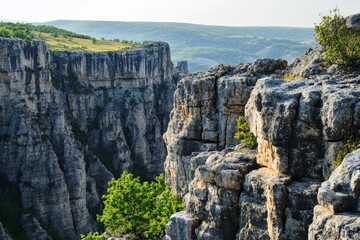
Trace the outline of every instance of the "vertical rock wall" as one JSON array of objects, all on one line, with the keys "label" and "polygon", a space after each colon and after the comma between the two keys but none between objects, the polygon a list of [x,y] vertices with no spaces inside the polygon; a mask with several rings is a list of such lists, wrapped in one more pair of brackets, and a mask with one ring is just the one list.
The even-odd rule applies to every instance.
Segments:
[{"label": "vertical rock wall", "polygon": [[234,134],[236,130],[236,121],[239,115],[244,114],[244,108],[251,91],[256,83],[257,77],[247,73],[248,66],[238,66],[238,68],[233,68],[229,66],[221,65],[219,67],[195,74],[189,75],[181,80],[178,84],[174,96],[174,106],[171,112],[168,129],[164,136],[165,141],[167,145],[168,153],[165,164],[165,170],[167,181],[172,187],[175,193],[183,195],[187,194],[189,182],[194,178],[190,173],[190,159],[193,152],[221,150],[227,147],[235,145]]},{"label": "vertical rock wall", "polygon": [[[170,59],[170,52],[168,44],[157,42],[144,43],[143,48],[116,53],[71,53],[67,52],[51,53],[44,43],[5,39],[0,39],[0,157],[1,195],[12,201],[14,206],[24,210],[24,214],[32,213],[35,219],[23,221],[24,233],[28,236],[37,236],[32,231],[42,232],[41,228],[46,229],[54,227],[60,236],[75,239],[79,238],[79,234],[96,230],[95,214],[101,211],[101,197],[106,191],[108,181],[114,176],[119,176],[124,169],[146,178],[151,178],[163,171],[163,164],[166,154],[166,149],[162,137],[169,119],[176,78],[173,78],[173,65]],[[37,223],[37,228],[25,229],[28,221]],[[15,191],[17,197],[12,198],[10,193]],[[29,219],[23,215],[22,219]]]},{"label": "vertical rock wall", "polygon": [[[359,119],[360,80],[358,76],[340,76],[325,72],[317,77],[313,72],[312,79],[286,81],[270,77],[258,80],[246,102],[245,115],[250,125],[250,130],[257,138],[258,145],[256,157],[245,157],[229,158],[228,151],[222,152],[187,153],[188,158],[182,158],[181,151],[172,151],[180,156],[173,166],[185,166],[167,176],[175,189],[179,189],[176,181],[172,181],[172,177],[178,174],[183,177],[184,182],[188,181],[185,199],[186,207],[185,212],[174,215],[167,227],[167,239],[180,239],[179,233],[185,233],[186,239],[306,239],[355,239],[359,231],[355,226],[358,221],[357,210],[359,192],[357,186],[357,154],[350,155],[340,167],[333,174],[335,157],[342,145],[357,135],[360,128]],[[188,131],[178,131],[174,143],[182,150],[180,140],[185,139],[194,132]],[[222,179],[227,179],[227,183],[235,182],[240,186],[234,192],[228,183],[224,187]],[[235,153],[244,156],[249,153],[245,150],[236,148]],[[186,114],[180,115],[173,119],[186,119]],[[241,167],[234,165],[229,169],[229,162],[240,164]],[[200,119],[203,123],[208,119],[210,115]],[[320,187],[321,182],[330,177],[331,178]],[[188,175],[184,177],[182,173],[184,168]],[[207,79],[202,83],[195,83],[200,86],[206,83]],[[197,119],[190,114],[190,119]]]}]

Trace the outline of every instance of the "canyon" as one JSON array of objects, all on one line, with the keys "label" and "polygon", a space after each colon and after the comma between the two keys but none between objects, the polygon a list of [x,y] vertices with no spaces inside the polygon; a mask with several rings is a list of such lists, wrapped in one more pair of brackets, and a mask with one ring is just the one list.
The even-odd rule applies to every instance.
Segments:
[{"label": "canyon", "polygon": [[[152,179],[163,171],[166,149],[162,136],[167,127],[173,102],[172,97],[176,84],[182,73],[176,71],[170,59],[170,49],[166,43],[156,42],[145,42],[142,48],[120,52],[99,53],[83,52],[50,52],[44,42],[0,39],[0,82],[1,86],[0,103],[1,120],[0,137],[0,166],[1,180],[0,191],[3,203],[10,204],[13,209],[21,209],[21,213],[10,216],[24,228],[21,238],[25,235],[33,239],[49,239],[45,229],[54,228],[61,237],[73,239],[79,238],[80,234],[99,229],[94,216],[102,211],[101,197],[106,191],[108,182],[114,177],[118,177],[123,171],[128,171],[147,179]],[[186,64],[181,68],[186,72]]]},{"label": "canyon", "polygon": [[[61,238],[78,239],[80,234],[99,230],[95,215],[102,211],[101,197],[106,191],[108,181],[126,171],[132,172],[146,181],[165,171],[167,182],[175,193],[183,197],[186,209],[172,216],[166,227],[165,239],[354,239],[358,238],[360,178],[359,150],[348,155],[335,170],[334,162],[337,154],[348,141],[360,131],[360,75],[343,73],[335,66],[323,67],[320,49],[311,49],[288,66],[285,60],[259,59],[252,63],[234,66],[222,65],[196,73],[188,74],[186,62],[180,62],[175,68],[171,61],[169,44],[158,42],[145,42],[141,48],[119,52],[96,53],[90,52],[50,52],[43,42],[0,38],[0,202],[10,208],[22,210],[13,215],[18,225],[12,227],[3,215],[0,222],[0,239],[52,239],[53,228]],[[237,129],[236,120],[244,115],[259,146],[254,150],[233,138]],[[285,81],[281,79],[287,74],[299,79]],[[12,228],[20,227],[23,231],[16,233]]]}]

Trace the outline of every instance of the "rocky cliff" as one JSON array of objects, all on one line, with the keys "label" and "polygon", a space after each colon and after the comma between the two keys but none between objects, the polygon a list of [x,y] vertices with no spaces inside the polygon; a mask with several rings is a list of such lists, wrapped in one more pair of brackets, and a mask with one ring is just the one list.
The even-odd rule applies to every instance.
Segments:
[{"label": "rocky cliff", "polygon": [[[357,136],[359,130],[360,78],[358,74],[337,74],[339,69],[335,66],[326,69],[321,63],[321,51],[317,49],[309,51],[302,57],[294,62],[285,72],[302,79],[285,81],[274,75],[257,80],[258,73],[250,85],[243,84],[238,87],[229,80],[237,77],[228,71],[226,79],[225,92],[232,94],[240,93],[233,98],[243,109],[236,114],[244,114],[258,143],[257,151],[251,152],[240,146],[219,152],[209,152],[205,146],[209,146],[205,133],[205,124],[215,116],[218,121],[220,133],[225,132],[222,119],[230,118],[215,106],[212,111],[204,109],[204,101],[180,103],[177,99],[180,94],[185,95],[182,99],[209,99],[213,102],[226,102],[219,93],[211,97],[202,95],[199,86],[207,86],[211,79],[207,77],[181,80],[175,96],[175,101],[168,130],[165,135],[169,153],[165,167],[168,179],[176,191],[185,195],[186,211],[173,215],[167,226],[167,239],[333,239],[356,239],[360,231],[356,225],[359,221],[358,210],[358,170],[360,166],[357,152],[349,155],[334,172],[336,156],[347,142]],[[212,150],[227,146],[228,141],[217,139]],[[199,114],[194,114],[194,106],[200,107]],[[194,129],[199,131],[194,139]],[[242,91],[246,85],[250,91]],[[229,133],[229,140],[234,135]]]},{"label": "rocky cliff", "polygon": [[167,147],[168,153],[165,164],[165,171],[168,182],[172,187],[175,193],[183,195],[187,193],[189,183],[194,176],[194,169],[190,165],[193,152],[221,150],[235,145],[234,134],[236,130],[236,121],[239,115],[243,115],[246,103],[257,80],[263,76],[269,74],[273,74],[277,71],[284,70],[287,64],[286,61],[281,60],[261,59],[252,64],[243,64],[233,67],[226,65],[221,65],[210,70],[188,75],[178,83],[174,96],[174,106],[171,112],[168,129],[164,136]]},{"label": "rocky cliff", "polygon": [[[161,136],[166,130],[173,101],[173,94],[177,78],[170,57],[170,50],[167,44],[159,42],[147,42],[139,49],[108,53],[64,52],[51,53],[43,42],[0,39],[0,82],[1,86],[0,99],[0,201],[13,212],[1,211],[1,223],[15,238],[50,239],[55,234],[72,239],[79,238],[79,234],[98,229],[94,217],[101,209],[101,196],[106,191],[107,183],[113,176],[119,176],[124,169],[146,178],[151,178],[163,171],[163,163],[167,152]],[[5,236],[9,232],[1,230],[1,234]],[[16,226],[21,226],[22,231],[16,230]]]}]

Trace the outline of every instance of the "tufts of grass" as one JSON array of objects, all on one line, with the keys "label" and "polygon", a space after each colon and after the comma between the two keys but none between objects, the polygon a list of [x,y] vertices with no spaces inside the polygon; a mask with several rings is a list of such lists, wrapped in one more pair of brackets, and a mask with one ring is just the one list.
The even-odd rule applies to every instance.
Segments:
[{"label": "tufts of grass", "polygon": [[118,42],[106,40],[97,40],[93,38],[89,39],[79,38],[66,37],[65,35],[60,35],[54,36],[53,34],[43,33],[35,33],[35,39],[44,41],[49,45],[50,50],[55,51],[87,51],[100,52],[115,51],[119,51],[128,49],[132,49],[141,47],[141,43],[134,43],[130,41],[126,41]]},{"label": "tufts of grass", "polygon": [[0,37],[13,38],[28,40],[41,40],[46,42],[49,46],[50,50],[55,51],[91,51],[96,52],[119,51],[127,49],[139,48],[143,44],[130,41],[111,41],[103,39],[99,40],[86,35],[76,33],[50,26],[45,25],[35,26],[31,24],[15,23],[0,22]]},{"label": "tufts of grass", "polygon": [[287,73],[283,75],[282,79],[285,80],[295,80],[301,78],[299,76],[292,74]]},{"label": "tufts of grass", "polygon": [[355,151],[355,150],[359,149],[360,145],[360,141],[352,142],[354,141],[349,140],[339,151],[336,156],[335,161],[334,159],[333,165],[334,169],[338,167],[342,163],[344,158],[350,153]]}]

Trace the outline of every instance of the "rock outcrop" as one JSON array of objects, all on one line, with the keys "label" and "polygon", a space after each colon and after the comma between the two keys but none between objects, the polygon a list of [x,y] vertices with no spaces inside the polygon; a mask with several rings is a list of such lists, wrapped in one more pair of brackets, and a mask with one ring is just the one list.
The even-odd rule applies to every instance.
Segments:
[{"label": "rock outcrop", "polygon": [[192,179],[190,167],[190,160],[192,152],[221,150],[236,145],[234,138],[234,134],[236,130],[236,121],[239,115],[244,115],[245,105],[256,82],[262,76],[282,70],[287,66],[286,61],[281,60],[261,59],[252,64],[243,64],[233,67],[226,65],[221,65],[210,70],[188,75],[178,83],[174,96],[174,106],[171,112],[168,129],[164,136],[168,152],[165,165],[165,172],[168,182],[172,187],[175,193],[183,195],[187,193],[189,184]]},{"label": "rock outcrop", "polygon": [[360,149],[347,155],[339,167],[333,172],[328,180],[322,183],[318,193],[318,199],[319,205],[316,206],[314,210],[314,220],[310,228],[309,235],[309,239],[327,239],[331,240],[340,239],[360,239],[360,197]]},{"label": "rock outcrop", "polygon": [[[34,218],[29,221],[39,229],[51,226],[55,228],[60,236],[74,239],[79,238],[79,234],[98,229],[94,217],[101,209],[101,196],[106,192],[108,180],[126,170],[146,178],[151,178],[163,171],[163,164],[166,154],[166,148],[161,136],[166,130],[173,101],[173,94],[176,82],[173,78],[174,70],[170,57],[169,47],[166,43],[154,42],[145,42],[142,48],[123,52],[95,53],[80,52],[76,53],[64,52],[51,53],[44,42],[12,40],[0,38],[0,83],[1,87],[0,100],[0,157],[1,193],[9,192],[9,189],[15,189],[20,201],[15,203],[26,212],[33,212]],[[46,240],[46,234],[39,230],[29,237],[42,235]]]},{"label": "rock outcrop", "polygon": [[350,28],[359,28],[360,26],[360,15],[359,13],[357,14],[351,15],[345,18],[347,27]]},{"label": "rock outcrop", "polygon": [[251,150],[227,149],[221,152],[206,152],[194,154],[190,160],[191,169],[193,174],[193,179],[189,185],[189,191],[185,198],[186,211],[172,216],[171,221],[167,226],[167,239],[190,239],[234,239],[239,225],[239,207],[238,203],[243,184],[244,176],[252,170],[257,167],[255,160],[255,151]]},{"label": "rock outcrop", "polygon": [[257,162],[262,165],[297,178],[308,177],[318,179],[323,179],[332,173],[332,159],[326,157],[326,152],[332,145],[346,141],[356,134],[360,128],[358,117],[360,113],[360,77],[342,80],[335,77],[329,80],[304,80],[284,81],[271,78],[259,80],[252,94],[246,107],[246,116],[252,132],[257,136],[258,148]]},{"label": "rock outcrop", "polygon": [[[250,125],[251,130],[257,138],[258,146],[257,163],[266,167],[267,171],[274,173],[281,173],[290,178],[287,184],[279,183],[276,191],[270,194],[267,201],[271,203],[270,208],[264,216],[268,219],[261,224],[266,233],[259,231],[251,235],[241,235],[242,232],[249,233],[249,227],[240,225],[240,240],[244,237],[258,238],[265,236],[270,239],[306,239],[308,228],[313,215],[312,209],[316,203],[317,190],[321,181],[328,177],[333,170],[333,163],[336,152],[327,154],[334,146],[345,142],[358,132],[360,126],[357,120],[360,91],[358,85],[360,78],[348,79],[338,79],[334,75],[332,79],[282,81],[273,78],[259,79],[246,106],[245,115]],[[258,183],[264,174],[259,174],[253,184]],[[271,186],[269,187],[260,187],[265,194]],[[257,196],[252,202],[258,202],[263,197]],[[250,195],[257,191],[250,189]],[[249,178],[255,171],[246,176]],[[255,212],[252,207],[249,212]],[[298,186],[291,190],[292,186]]]},{"label": "rock outcrop", "polygon": [[[309,78],[291,81],[279,80],[275,75],[255,81],[256,86],[249,86],[250,94],[236,95],[234,101],[242,100],[246,104],[238,114],[244,114],[250,126],[250,130],[257,138],[258,145],[256,156],[243,158],[239,157],[247,154],[245,150],[230,153],[237,155],[234,161],[243,166],[228,168],[230,155],[229,151],[219,152],[206,151],[209,143],[204,136],[205,123],[210,121],[215,114],[203,115],[204,100],[193,103],[176,101],[179,95],[184,99],[215,99],[208,95],[201,95],[205,89],[214,89],[206,84],[209,78],[182,79],[176,97],[166,138],[169,154],[166,167],[167,176],[175,191],[185,194],[186,211],[179,215],[174,215],[167,227],[167,239],[181,239],[177,233],[182,233],[188,239],[306,239],[357,239],[359,232],[358,225],[358,202],[359,192],[357,188],[359,164],[359,152],[349,155],[342,165],[333,173],[336,155],[347,141],[357,136],[360,129],[360,84],[360,77],[354,74],[335,75],[334,67],[324,68],[321,62],[321,51],[315,49],[308,52],[286,70],[296,75]],[[192,86],[201,86],[191,94],[179,94],[182,89],[196,89]],[[226,147],[230,140],[221,142],[218,137],[217,148]],[[197,106],[201,108],[201,118],[192,110]],[[217,119],[224,118],[225,114],[218,110]],[[228,179],[227,183],[237,183],[224,185],[220,179]],[[187,149],[183,151],[185,143],[190,142]],[[234,92],[244,88],[236,86]],[[192,87],[182,87],[185,82]],[[219,174],[219,169],[224,170],[223,174]],[[219,129],[224,126],[219,119],[220,125]],[[329,178],[328,182],[320,183]],[[185,106],[184,112],[180,106]],[[200,148],[195,144],[200,142]]]}]

